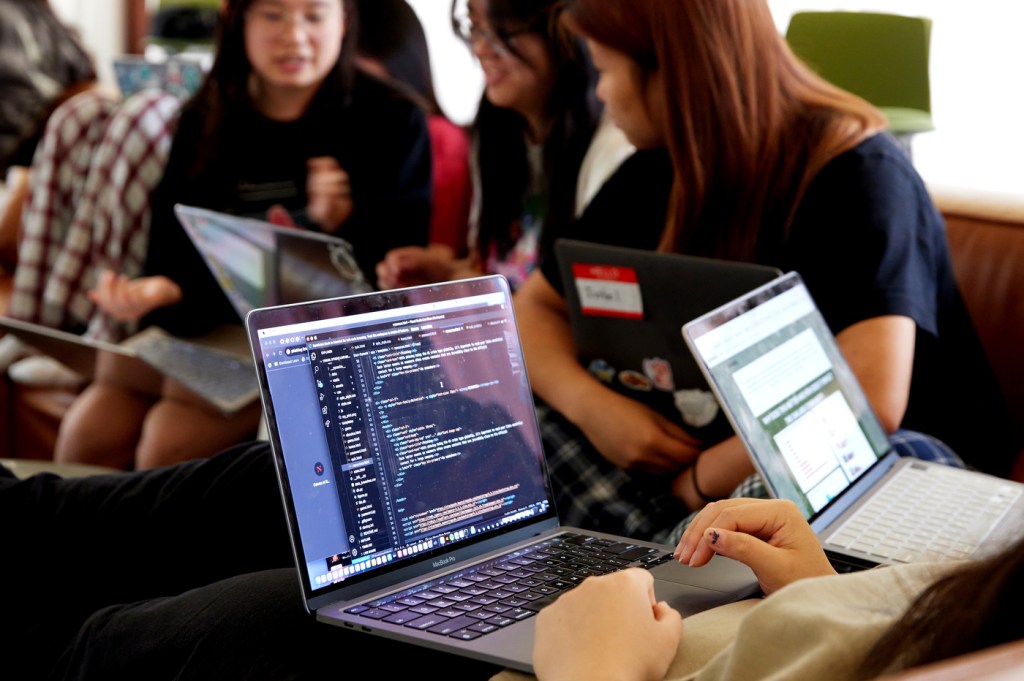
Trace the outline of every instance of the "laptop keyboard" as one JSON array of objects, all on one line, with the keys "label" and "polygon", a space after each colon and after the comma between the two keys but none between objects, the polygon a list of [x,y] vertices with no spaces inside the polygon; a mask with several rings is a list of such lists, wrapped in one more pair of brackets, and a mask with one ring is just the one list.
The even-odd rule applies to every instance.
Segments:
[{"label": "laptop keyboard", "polygon": [[633,566],[649,568],[671,559],[671,552],[572,533],[564,533],[524,549],[390,596],[347,609],[348,613],[465,640],[472,640],[534,615],[565,591],[576,586],[588,576],[605,574]]},{"label": "laptop keyboard", "polygon": [[980,545],[1021,494],[1020,488],[999,479],[980,476],[964,476],[961,469],[911,465],[905,467],[872,497],[870,502],[852,516],[827,540],[826,545],[852,549],[895,562],[911,562],[968,558]]},{"label": "laptop keyboard", "polygon": [[258,396],[258,384],[254,368],[250,363],[230,353],[188,341],[161,334],[140,334],[130,340],[130,348],[148,363],[159,368],[167,375],[214,404],[240,406],[245,400]]}]

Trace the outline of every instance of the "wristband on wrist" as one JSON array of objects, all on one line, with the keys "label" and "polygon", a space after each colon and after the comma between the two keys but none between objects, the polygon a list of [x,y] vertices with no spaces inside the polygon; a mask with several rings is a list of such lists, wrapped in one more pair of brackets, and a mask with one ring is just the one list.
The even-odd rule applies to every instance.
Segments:
[{"label": "wristband on wrist", "polygon": [[691,479],[694,491],[705,503],[711,503],[722,499],[720,497],[713,497],[703,492],[698,482],[697,473],[697,466],[701,456],[697,456],[691,465]]}]

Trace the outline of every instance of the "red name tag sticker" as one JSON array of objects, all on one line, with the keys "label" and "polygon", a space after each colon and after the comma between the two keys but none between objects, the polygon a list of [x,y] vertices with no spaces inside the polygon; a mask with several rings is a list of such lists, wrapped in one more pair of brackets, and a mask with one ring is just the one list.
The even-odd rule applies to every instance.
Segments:
[{"label": "red name tag sticker", "polygon": [[643,319],[643,312],[641,293],[636,271],[632,268],[578,263],[573,263],[573,273],[582,313],[587,315],[616,317],[632,319]]}]

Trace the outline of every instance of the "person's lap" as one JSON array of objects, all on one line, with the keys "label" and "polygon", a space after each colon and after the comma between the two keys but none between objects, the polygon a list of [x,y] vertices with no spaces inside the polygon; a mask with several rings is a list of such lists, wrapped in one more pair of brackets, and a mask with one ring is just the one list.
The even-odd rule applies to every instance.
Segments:
[{"label": "person's lap", "polygon": [[[695,514],[669,490],[671,478],[623,470],[608,462],[586,440],[582,433],[546,405],[538,404],[537,409],[552,484],[562,524],[674,545]],[[898,454],[960,467],[964,466],[963,461],[943,443],[927,435],[900,429],[889,438]],[[730,497],[770,498],[760,476],[754,473],[737,486]]]},{"label": "person's lap", "polygon": [[0,466],[0,515],[8,520],[4,560],[0,561],[0,582],[5,588],[5,613],[0,622],[6,665],[54,679],[133,678],[201,679],[218,678],[274,679],[323,678],[355,665],[355,660],[385,660],[389,670],[395,668],[395,659],[408,660],[408,672],[417,674],[427,661],[455,669],[454,678],[487,678],[498,670],[493,666],[363,635],[317,622],[303,607],[269,445],[262,442],[238,446],[211,458],[143,472],[63,479],[49,473],[19,480]]},{"label": "person's lap", "polygon": [[207,681],[216,678],[276,681],[331,678],[350,674],[354,668],[373,668],[387,677],[488,679],[499,667],[320,623],[303,608],[294,568],[283,568],[239,575],[171,597],[108,607],[97,612],[86,621],[56,666],[54,678],[66,681],[102,678],[163,679]]},{"label": "person's lap", "polygon": [[0,516],[5,517],[5,553],[0,565],[0,582],[5,588],[5,615],[0,620],[0,633],[11,656],[24,656],[25,661],[51,660],[90,613],[107,605],[171,595],[244,572],[293,565],[269,446],[260,443],[234,448],[212,458],[136,474],[116,474],[63,479],[48,473],[21,480],[9,475],[0,476]]}]

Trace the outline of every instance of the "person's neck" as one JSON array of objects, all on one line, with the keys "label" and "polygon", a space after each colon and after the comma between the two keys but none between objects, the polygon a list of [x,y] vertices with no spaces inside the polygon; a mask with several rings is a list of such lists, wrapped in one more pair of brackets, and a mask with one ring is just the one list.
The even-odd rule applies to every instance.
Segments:
[{"label": "person's neck", "polygon": [[540,115],[529,116],[528,114],[525,118],[527,125],[526,133],[528,141],[535,144],[541,144],[545,143],[553,130],[555,121],[547,117]]},{"label": "person's neck", "polygon": [[254,79],[250,84],[250,96],[255,107],[260,113],[272,120],[285,122],[297,120],[304,114],[316,92],[316,88],[285,88],[273,87]]}]

